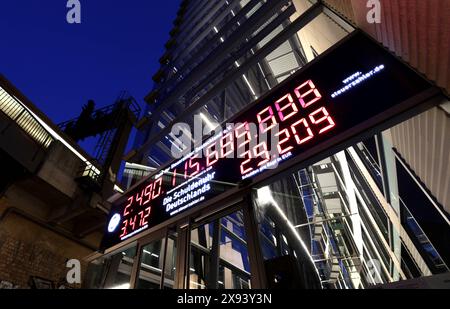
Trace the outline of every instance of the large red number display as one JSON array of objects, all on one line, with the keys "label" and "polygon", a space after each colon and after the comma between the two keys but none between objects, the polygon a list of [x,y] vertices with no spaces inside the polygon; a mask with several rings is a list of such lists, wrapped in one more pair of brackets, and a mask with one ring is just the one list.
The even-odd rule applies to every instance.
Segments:
[{"label": "large red number display", "polygon": [[164,179],[160,178],[155,181],[150,183],[141,190],[133,194],[127,198],[127,203],[123,211],[122,216],[123,219],[121,223],[121,233],[119,237],[122,239],[131,233],[138,229],[146,227],[148,223],[148,218],[150,215],[152,206],[150,205],[152,201],[158,198],[162,193],[163,180]]},{"label": "large red number display", "polygon": [[[316,135],[320,135],[330,130],[335,126],[335,122],[325,107],[319,105],[322,95],[311,79],[294,89],[296,101],[290,92],[279,99],[272,105],[267,106],[257,113],[256,118],[258,122],[260,133],[265,133],[273,129],[278,125],[279,132],[275,135],[280,138],[277,147],[278,155],[282,155],[294,149],[295,145],[303,145],[313,139]],[[249,164],[253,158],[261,158],[257,165],[259,167],[270,161],[270,157],[267,144],[261,143],[246,152],[246,160],[241,163],[240,172],[244,175],[254,170]],[[235,129],[235,135],[237,139],[242,137],[245,133],[242,125]],[[244,145],[250,143],[251,135],[247,140],[237,146],[238,149]],[[316,129],[317,133],[315,135],[312,128]],[[306,109],[311,112],[305,114]]]},{"label": "large red number display", "polygon": [[[223,193],[260,184],[278,172],[296,169],[298,163],[320,158],[329,152],[342,150],[349,141],[358,139],[375,130],[385,130],[397,120],[402,118],[402,113],[415,108],[440,92],[421,76],[406,66],[363,33],[355,32],[347,38],[306,66],[302,68],[254,102],[246,106],[241,106],[240,91],[227,96],[226,100],[238,100],[224,109],[217,109],[212,98],[205,107],[211,117],[220,116],[216,121],[222,121],[223,114],[230,112],[237,113],[219,133],[216,129],[214,135],[206,138],[203,144],[194,144],[195,150],[184,157],[175,159],[151,174],[116,200],[112,208],[102,248],[109,248],[142,232],[158,225],[200,204],[211,203]],[[161,151],[151,152],[155,163],[171,146],[163,141],[168,148],[160,147]],[[239,106],[243,111],[233,109]]]},{"label": "large red number display", "polygon": [[[269,146],[273,147],[279,157],[309,143],[316,137],[326,133],[335,127],[335,121],[322,102],[322,95],[312,80],[308,80],[273,102],[260,109],[254,114],[254,118],[238,124],[204,148],[204,157],[197,153],[187,158],[180,164],[169,172],[170,180],[163,183],[163,176],[149,183],[140,190],[128,196],[122,212],[121,231],[120,238],[124,239],[137,230],[146,226],[152,212],[152,202],[160,197],[164,192],[183,185],[187,181],[199,175],[205,169],[212,168],[227,158],[237,158],[240,176],[245,176],[273,160],[272,154],[274,150],[270,150]],[[260,134],[274,133],[278,140],[278,145],[269,145],[264,141],[260,141]],[[255,125],[257,133],[251,131],[250,124]],[[164,185],[169,187],[163,190]]]}]

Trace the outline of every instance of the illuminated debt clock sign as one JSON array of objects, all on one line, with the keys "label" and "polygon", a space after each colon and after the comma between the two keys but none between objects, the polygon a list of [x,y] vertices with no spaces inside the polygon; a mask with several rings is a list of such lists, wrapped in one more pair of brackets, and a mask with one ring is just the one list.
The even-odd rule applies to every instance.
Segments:
[{"label": "illuminated debt clock sign", "polygon": [[[295,74],[229,121],[236,125],[211,138],[189,155],[159,170],[127,192],[113,205],[102,244],[103,248],[111,247],[188,210],[239,185],[244,180],[248,181],[284,170],[288,166],[301,162],[306,153],[313,155],[318,154],[329,145],[333,145],[342,136],[350,137],[380,124],[400,113],[421,102],[404,104],[429,92],[422,102],[438,92],[432,85],[364,34],[356,32]],[[276,132],[276,144],[261,142],[258,135],[251,132],[249,124],[257,124],[259,134]],[[227,159],[232,152],[239,152],[241,156]]]}]

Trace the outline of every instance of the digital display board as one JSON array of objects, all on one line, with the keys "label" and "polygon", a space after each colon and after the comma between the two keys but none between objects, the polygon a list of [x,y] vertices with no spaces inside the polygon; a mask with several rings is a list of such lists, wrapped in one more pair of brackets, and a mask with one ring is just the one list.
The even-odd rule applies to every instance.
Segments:
[{"label": "digital display board", "polygon": [[[432,87],[432,85],[364,34],[357,32],[299,71],[229,121],[234,126],[226,126],[222,132],[207,140],[193,152],[156,172],[127,192],[113,205],[102,244],[102,248],[108,248],[163,222],[236,186],[243,181],[277,168],[313,147],[320,146],[337,135],[348,131]],[[271,140],[262,140],[261,135],[271,135]],[[258,131],[251,130],[251,125],[256,126]]]}]

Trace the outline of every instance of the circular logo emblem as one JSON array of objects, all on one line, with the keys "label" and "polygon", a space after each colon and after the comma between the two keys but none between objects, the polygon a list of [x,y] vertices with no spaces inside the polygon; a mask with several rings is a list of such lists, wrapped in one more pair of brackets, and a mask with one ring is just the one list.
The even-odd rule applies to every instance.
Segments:
[{"label": "circular logo emblem", "polygon": [[108,232],[112,233],[113,232],[115,231],[118,226],[120,222],[121,216],[118,214],[114,214],[110,220],[108,226]]}]

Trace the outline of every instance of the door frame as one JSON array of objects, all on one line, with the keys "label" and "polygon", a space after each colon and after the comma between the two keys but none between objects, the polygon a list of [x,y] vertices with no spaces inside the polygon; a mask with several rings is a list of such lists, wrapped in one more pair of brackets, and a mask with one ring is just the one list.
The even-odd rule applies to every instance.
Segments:
[{"label": "door frame", "polygon": [[164,240],[164,248],[162,248],[163,266],[161,271],[160,282],[160,289],[162,289],[164,285],[164,280],[167,248],[168,238],[171,226],[167,226],[160,229],[151,233],[151,234],[145,236],[138,240],[136,246],[136,256],[134,261],[132,270],[131,275],[130,285],[130,289],[135,289],[138,281],[140,268],[141,264],[143,248],[147,245],[155,241],[160,240]]},{"label": "door frame", "polygon": [[262,289],[267,286],[264,265],[264,260],[260,249],[257,223],[250,194],[247,194],[242,200],[233,204],[223,207],[219,207],[207,213],[197,213],[183,219],[177,226],[177,249],[177,273],[174,288],[181,289],[189,289],[190,271],[191,230],[234,213],[238,211],[242,211],[244,220],[244,230],[246,234],[247,249],[249,260],[251,277],[250,278],[252,289]]},{"label": "door frame", "polygon": [[[190,232],[192,229],[231,214],[239,210],[243,212],[244,228],[246,235],[247,248],[251,275],[250,280],[252,289],[262,289],[267,287],[264,264],[264,260],[259,241],[258,225],[251,194],[252,189],[246,189],[228,199],[223,199],[215,205],[217,207],[206,207],[168,224],[137,239],[133,243],[136,247],[136,254],[132,268],[130,283],[130,289],[136,289],[141,264],[143,247],[154,241],[164,239],[163,258],[163,269],[161,270],[160,289],[164,288],[164,278],[166,262],[168,239],[171,232],[176,234],[176,250],[175,265],[176,269],[173,289],[189,289],[190,261]],[[114,254],[133,244],[131,243],[111,251],[107,255]]]}]

